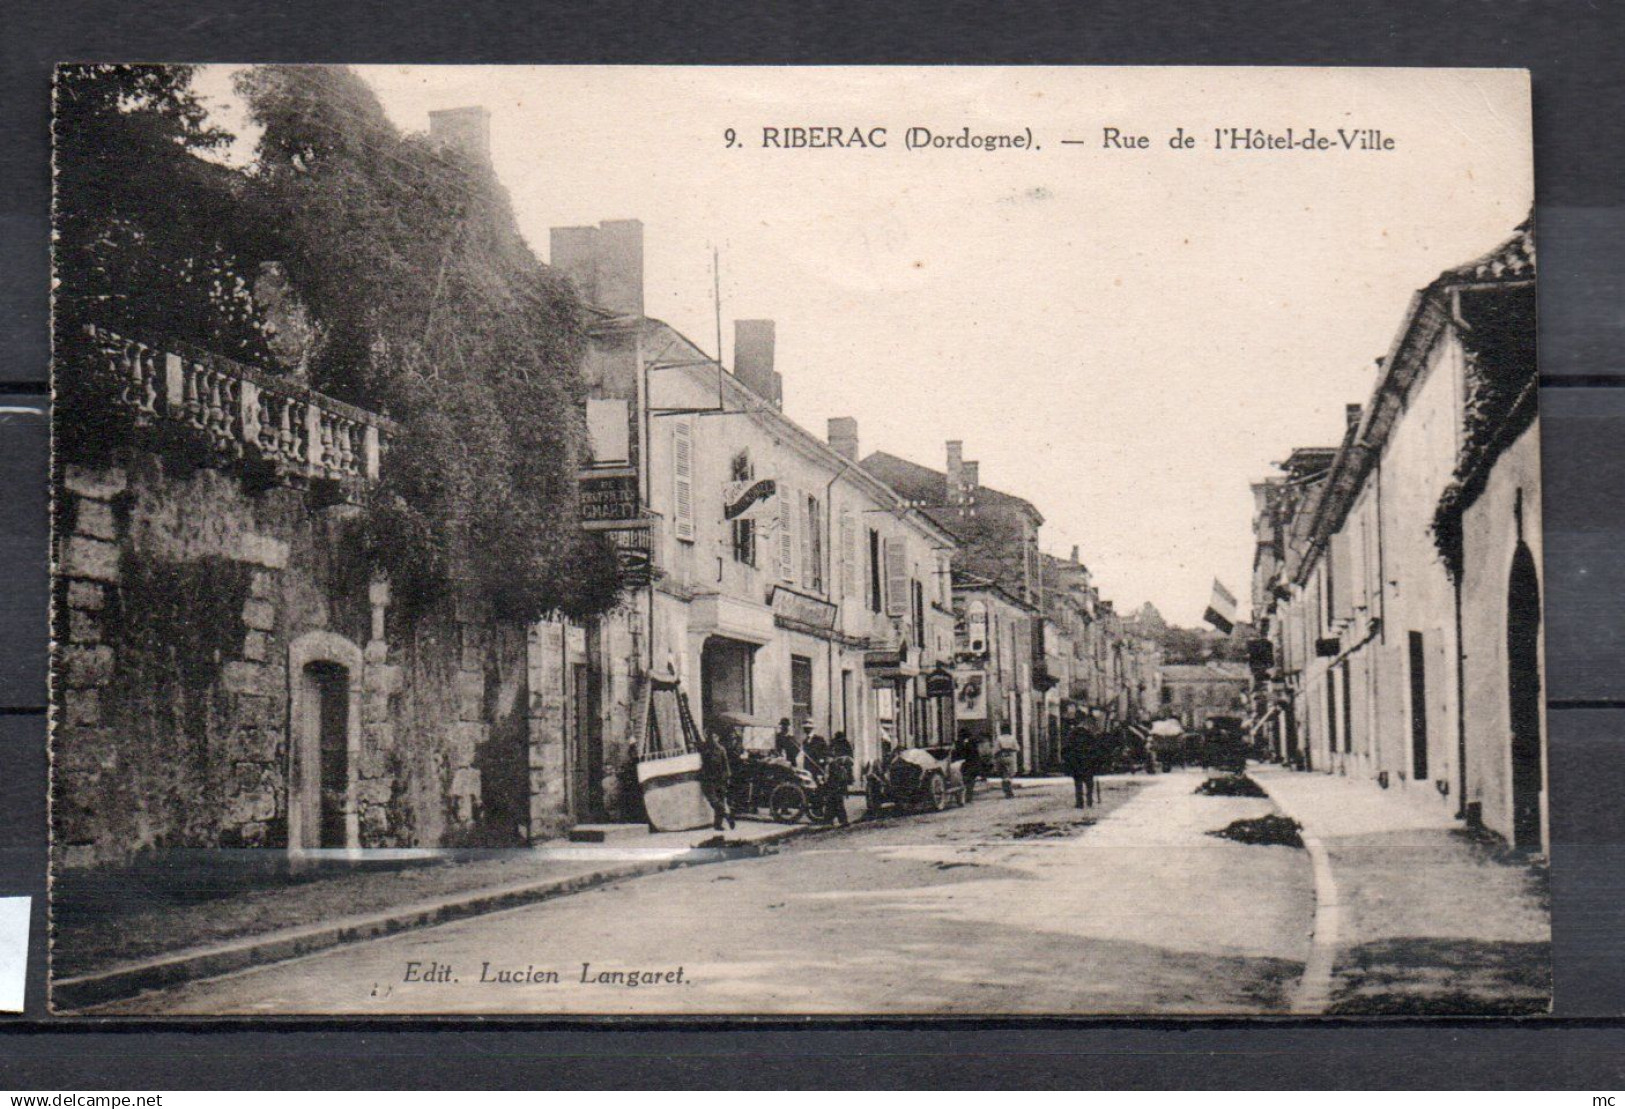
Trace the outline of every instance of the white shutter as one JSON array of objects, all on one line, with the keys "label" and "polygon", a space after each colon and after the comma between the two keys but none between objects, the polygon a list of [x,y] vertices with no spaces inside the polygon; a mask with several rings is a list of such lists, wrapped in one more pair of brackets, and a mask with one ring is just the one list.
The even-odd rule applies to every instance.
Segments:
[{"label": "white shutter", "polygon": [[909,603],[909,589],[906,559],[906,549],[904,541],[899,538],[891,538],[884,541],[884,560],[886,593],[885,610],[887,615],[900,617],[907,614]]},{"label": "white shutter", "polygon": [[843,512],[840,516],[840,592],[842,598],[853,597],[858,591],[858,527],[851,517],[850,512]]},{"label": "white shutter", "polygon": [[781,579],[788,583],[795,583],[795,555],[796,547],[795,532],[796,508],[794,491],[781,481],[776,489],[779,502],[779,558]]},{"label": "white shutter", "polygon": [[688,420],[674,421],[673,455],[674,503],[674,534],[678,539],[692,542],[695,537],[693,495],[693,453],[692,426]]}]

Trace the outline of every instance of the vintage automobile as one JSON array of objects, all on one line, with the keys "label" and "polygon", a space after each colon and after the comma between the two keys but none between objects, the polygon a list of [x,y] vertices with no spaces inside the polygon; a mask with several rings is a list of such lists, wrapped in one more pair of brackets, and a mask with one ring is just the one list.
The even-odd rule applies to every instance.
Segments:
[{"label": "vintage automobile", "polygon": [[865,776],[865,791],[868,815],[877,816],[889,804],[908,810],[941,812],[954,802],[963,804],[965,800],[965,784],[963,776],[963,760],[952,758],[952,747],[907,748],[893,753],[890,758],[869,764]]}]

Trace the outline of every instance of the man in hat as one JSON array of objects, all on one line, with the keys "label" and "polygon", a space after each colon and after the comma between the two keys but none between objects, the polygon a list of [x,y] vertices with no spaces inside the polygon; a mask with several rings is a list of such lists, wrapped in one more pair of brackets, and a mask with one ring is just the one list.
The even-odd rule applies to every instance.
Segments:
[{"label": "man in hat", "polygon": [[801,750],[800,745],[793,732],[790,719],[782,717],[778,724],[775,734],[775,751],[793,765],[798,765]]}]

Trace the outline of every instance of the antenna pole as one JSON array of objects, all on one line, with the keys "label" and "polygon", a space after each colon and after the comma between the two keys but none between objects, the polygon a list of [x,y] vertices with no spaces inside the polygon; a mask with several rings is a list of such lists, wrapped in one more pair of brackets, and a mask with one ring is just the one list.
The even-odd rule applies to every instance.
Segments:
[{"label": "antenna pole", "polygon": [[713,244],[713,260],[715,328],[716,333],[717,361],[720,368],[723,361],[722,330],[722,319],[720,297],[720,272],[719,253],[717,247]]}]

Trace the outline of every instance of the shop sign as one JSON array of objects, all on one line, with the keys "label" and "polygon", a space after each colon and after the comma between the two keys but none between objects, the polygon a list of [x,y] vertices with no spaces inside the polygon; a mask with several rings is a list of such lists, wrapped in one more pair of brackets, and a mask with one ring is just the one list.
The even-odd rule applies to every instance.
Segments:
[{"label": "shop sign", "polygon": [[653,579],[655,568],[653,541],[653,533],[649,521],[645,520],[638,525],[608,529],[599,529],[614,545],[623,580],[627,584],[633,586],[648,585]]},{"label": "shop sign", "polygon": [[638,520],[642,517],[638,478],[635,472],[622,470],[610,473],[592,472],[584,473],[579,480],[580,521],[589,530],[602,530]]},{"label": "shop sign", "polygon": [[770,604],[776,617],[822,631],[833,630],[838,610],[835,605],[820,599],[780,586],[775,586],[770,597]]},{"label": "shop sign", "polygon": [[986,674],[976,670],[975,672],[960,672],[956,695],[955,716],[961,720],[978,720],[987,718],[987,705],[985,693]]},{"label": "shop sign", "polygon": [[766,514],[776,493],[776,483],[771,477],[752,480],[729,482],[724,486],[724,519],[729,521],[756,518]]}]

